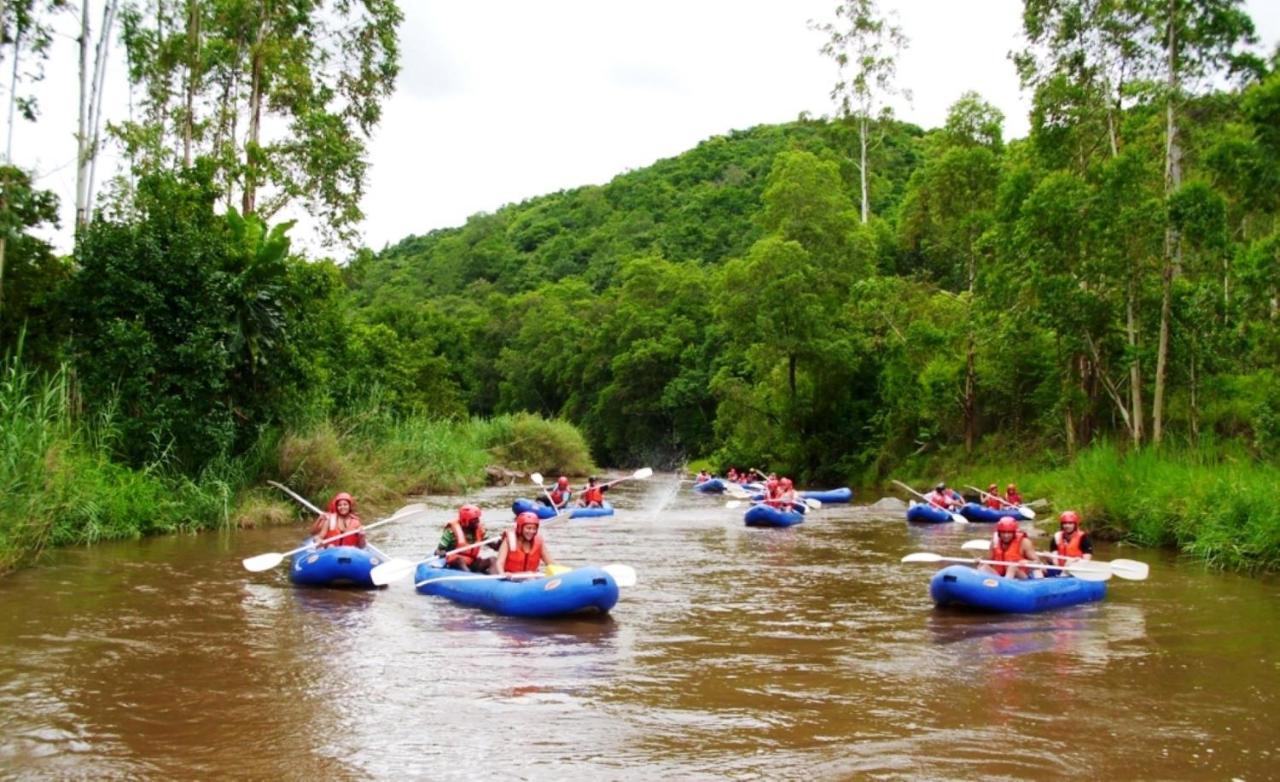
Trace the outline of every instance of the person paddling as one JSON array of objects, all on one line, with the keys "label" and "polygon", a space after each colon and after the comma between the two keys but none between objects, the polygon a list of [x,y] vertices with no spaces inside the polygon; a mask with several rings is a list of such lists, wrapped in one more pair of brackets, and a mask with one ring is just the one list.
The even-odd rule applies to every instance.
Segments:
[{"label": "person paddling", "polygon": [[577,503],[578,507],[591,507],[602,508],[604,505],[604,500],[603,493],[609,489],[609,485],[598,485],[598,479],[594,476],[588,477],[588,485],[583,491]]},{"label": "person paddling", "polygon": [[1006,516],[997,521],[987,559],[1008,563],[1003,565],[994,565],[982,564],[977,567],[979,571],[992,573],[1009,578],[1026,579],[1031,577],[1028,569],[1014,566],[1019,562],[1037,562],[1037,556],[1029,537],[1019,529],[1017,522],[1012,517]]},{"label": "person paddling", "polygon": [[700,484],[705,482],[711,480],[712,477],[708,471],[704,469],[699,472],[695,479],[695,484]]},{"label": "person paddling", "polygon": [[1009,505],[1017,507],[1023,505],[1023,500],[1015,484],[1009,483],[1006,488],[1006,494],[1005,499]]},{"label": "person paddling", "polygon": [[993,483],[988,486],[984,501],[985,507],[998,510],[1004,506],[1000,496],[998,484]]},{"label": "person paddling", "polygon": [[803,510],[804,506],[794,488],[792,480],[788,477],[782,477],[776,481],[777,487],[775,498],[771,503],[775,507],[788,511],[795,510]]},{"label": "person paddling", "polygon": [[934,488],[934,490],[923,496],[932,505],[943,510],[950,511],[963,505],[963,499],[955,492],[949,489],[944,482],[939,482]]},{"label": "person paddling", "polygon": [[321,548],[344,546],[365,547],[366,541],[362,521],[355,511],[355,499],[347,492],[340,492],[331,499],[327,507],[327,512],[317,517],[310,531],[314,539],[317,543],[328,538],[332,538],[340,533],[349,533],[320,544]]},{"label": "person paddling", "polygon": [[1086,531],[1080,529],[1080,514],[1068,509],[1059,516],[1060,530],[1053,535],[1050,545],[1050,552],[1056,554],[1051,561],[1055,564],[1066,565],[1078,560],[1092,560],[1093,549],[1092,542]]},{"label": "person paddling", "polygon": [[514,528],[504,533],[495,563],[495,570],[497,574],[537,572],[541,564],[554,565],[539,529],[541,521],[535,513],[525,511],[516,517]]},{"label": "person paddling", "polygon": [[465,504],[459,508],[457,518],[446,523],[435,553],[437,557],[444,555],[447,567],[476,572],[487,572],[490,567],[493,552],[484,550],[485,546],[477,546],[461,551],[449,553],[456,549],[484,540],[486,535],[481,518],[481,509],[473,504]]},{"label": "person paddling", "polygon": [[538,502],[544,505],[549,505],[557,510],[566,506],[572,497],[572,493],[569,486],[569,479],[563,475],[558,477],[555,487],[544,495],[537,498]]}]

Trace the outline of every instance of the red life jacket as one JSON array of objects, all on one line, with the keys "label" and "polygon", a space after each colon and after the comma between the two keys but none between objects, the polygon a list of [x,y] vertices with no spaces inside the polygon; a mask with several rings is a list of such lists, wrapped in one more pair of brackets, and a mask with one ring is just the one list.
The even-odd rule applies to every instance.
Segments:
[{"label": "red life jacket", "polygon": [[552,502],[557,508],[562,507],[568,502],[571,496],[571,492],[567,490],[563,491],[557,488],[548,493]]},{"label": "red life jacket", "polygon": [[507,536],[508,552],[504,567],[505,572],[535,572],[542,560],[543,539],[541,533],[537,534],[533,540],[531,550],[526,552],[521,549],[515,530],[507,530]]},{"label": "red life jacket", "polygon": [[[482,522],[476,521],[474,539],[468,539],[465,534],[459,521],[455,519],[448,522],[446,526],[453,530],[455,541],[455,549],[473,543],[479,542],[485,538],[485,532]],[[446,556],[446,564],[452,564],[460,560],[468,570],[480,552],[480,546],[473,546],[467,550]]]},{"label": "red life jacket", "polygon": [[364,547],[364,535],[361,529],[361,522],[358,516],[353,513],[341,520],[336,513],[326,513],[327,518],[319,538],[323,540],[341,532],[351,530],[351,532],[328,542],[321,544],[322,548],[345,546]]},{"label": "red life jacket", "polygon": [[992,509],[1000,509],[1003,505],[998,497],[991,495],[985,499],[985,506]]},{"label": "red life jacket", "polygon": [[1016,492],[1007,492],[1006,501],[1011,504],[1017,506],[1022,504],[1022,499],[1020,493]]},{"label": "red life jacket", "polygon": [[587,507],[594,505],[603,506],[603,491],[599,486],[585,489],[581,498]]},{"label": "red life jacket", "polygon": [[1084,555],[1082,548],[1085,532],[1078,527],[1070,541],[1064,542],[1062,530],[1055,532],[1053,538],[1057,555],[1055,564],[1064,564],[1068,558],[1078,558]]},{"label": "red life jacket", "polygon": [[[989,556],[991,560],[1006,562],[1019,562],[1023,559],[1021,545],[1026,533],[1017,532],[1008,547],[1003,547],[999,537],[999,533],[995,533]],[[1002,576],[1006,574],[1008,566],[1002,565],[991,565],[997,574]],[[1025,574],[1027,568],[1018,568]]]}]

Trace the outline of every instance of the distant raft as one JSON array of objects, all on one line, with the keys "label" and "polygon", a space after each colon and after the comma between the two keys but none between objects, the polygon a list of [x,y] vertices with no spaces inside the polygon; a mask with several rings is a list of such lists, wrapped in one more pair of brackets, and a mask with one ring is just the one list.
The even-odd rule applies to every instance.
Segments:
[{"label": "distant raft", "polygon": [[528,618],[551,618],[584,613],[608,613],[619,599],[619,585],[608,572],[598,567],[579,568],[556,576],[514,580],[507,580],[443,567],[443,561],[438,558],[418,565],[415,575],[415,588],[420,594],[441,596],[460,604],[508,616]]},{"label": "distant raft", "polygon": [[906,518],[908,522],[927,523],[948,523],[953,521],[950,512],[925,503],[912,502],[906,512]]},{"label": "distant raft", "polygon": [[1088,581],[1064,576],[1047,578],[1013,579],[979,571],[969,565],[950,565],[936,572],[930,583],[930,595],[938,606],[958,606],[986,611],[1006,613],[1031,613],[1102,600],[1106,594],[1106,581]]},{"label": "distant raft", "polygon": [[729,483],[723,479],[719,478],[713,478],[693,484],[693,490],[702,493],[714,493],[721,494],[726,491]]},{"label": "distant raft", "polygon": [[807,499],[814,499],[819,501],[824,504],[832,504],[847,503],[851,502],[853,494],[852,490],[848,487],[842,487],[842,488],[818,491],[805,491],[800,493],[801,497]]},{"label": "distant raft", "polygon": [[1016,508],[993,509],[974,503],[965,503],[958,512],[971,522],[988,523],[997,523],[1001,517],[1010,517],[1017,521],[1026,521],[1031,520]]},{"label": "distant raft", "polygon": [[[549,506],[524,498],[517,498],[512,504],[512,512],[516,515],[525,512],[533,512],[541,519],[549,519],[557,516],[556,510]],[[605,516],[612,516],[615,512],[613,506],[606,501],[602,507],[590,507],[586,508],[572,507],[567,510],[566,515],[571,519],[585,518]]]},{"label": "distant raft", "polygon": [[342,586],[375,587],[369,575],[373,567],[387,560],[376,549],[350,546],[338,546],[302,552],[293,557],[289,569],[289,578],[295,584],[307,586],[324,586],[329,587]]},{"label": "distant raft", "polygon": [[770,527],[788,527],[804,522],[804,516],[802,512],[792,510],[786,511],[766,505],[760,504],[753,506],[747,510],[744,516],[744,521],[747,526]]}]

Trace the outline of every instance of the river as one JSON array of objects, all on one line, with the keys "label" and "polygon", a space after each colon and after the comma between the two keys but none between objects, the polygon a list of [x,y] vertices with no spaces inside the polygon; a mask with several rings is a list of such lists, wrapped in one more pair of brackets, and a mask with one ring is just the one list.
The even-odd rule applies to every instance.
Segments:
[{"label": "river", "polygon": [[[1280,777],[1280,583],[1219,573],[1166,553],[1099,545],[1099,557],[1139,558],[1152,566],[1146,582],[1110,580],[1104,602],[1037,615],[992,616],[934,609],[926,585],[936,566],[899,564],[913,550],[959,555],[961,542],[990,532],[986,525],[909,528],[900,515],[829,504],[792,529],[746,529],[741,512],[661,475],[615,486],[616,517],[558,523],[545,531],[556,559],[569,564],[628,563],[640,576],[608,617],[549,622],[512,620],[415,594],[408,580],[377,591],[293,589],[284,569],[250,574],[239,565],[243,557],[297,546],[303,526],[158,538],[53,553],[45,564],[0,580],[0,774],[12,778],[550,779],[992,779],[1061,778],[1262,780]],[[383,550],[410,558],[433,548],[448,511],[463,498],[430,497],[430,522],[393,524],[369,534]],[[530,490],[508,486],[475,493],[491,530],[505,528],[510,500]]]}]

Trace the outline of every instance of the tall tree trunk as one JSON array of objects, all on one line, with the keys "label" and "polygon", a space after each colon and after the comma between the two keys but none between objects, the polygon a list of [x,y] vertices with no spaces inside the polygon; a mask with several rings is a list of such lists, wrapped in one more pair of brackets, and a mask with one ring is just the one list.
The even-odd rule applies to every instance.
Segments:
[{"label": "tall tree trunk", "polygon": [[1189,423],[1192,441],[1195,446],[1199,446],[1199,422],[1197,376],[1197,365],[1198,355],[1193,341],[1189,364]]},{"label": "tall tree trunk", "polygon": [[[105,75],[110,49],[110,39],[119,0],[107,0],[104,8],[102,25],[96,46],[91,88],[88,92],[86,116],[87,124],[83,131],[86,141],[82,151],[81,164],[86,170],[83,194],[79,190],[80,180],[78,175],[77,206],[77,221],[80,226],[87,224],[91,215],[96,177],[97,152],[99,147]],[[84,75],[86,66],[88,26],[86,18],[82,22],[82,34],[84,38],[81,55],[82,60],[81,89],[85,90]],[[82,96],[82,105],[86,99]]]},{"label": "tall tree trunk", "polygon": [[263,101],[263,84],[264,56],[262,50],[270,8],[269,3],[263,10],[263,18],[259,25],[254,42],[251,46],[251,83],[249,107],[249,126],[245,146],[245,179],[242,203],[242,213],[247,216],[254,213],[256,202],[257,176],[257,165],[256,158],[260,135],[261,105]]},{"label": "tall tree trunk", "polygon": [[1139,344],[1136,312],[1137,280],[1131,276],[1126,297],[1126,337],[1130,355],[1129,363],[1130,385],[1130,416],[1132,441],[1135,448],[1141,447],[1144,439],[1144,406],[1142,390],[1142,379],[1141,362],[1138,353]]},{"label": "tall tree trunk", "polygon": [[797,357],[794,355],[789,355],[788,360],[788,374],[790,395],[794,407],[794,402],[796,395],[796,389]]},{"label": "tall tree trunk", "polygon": [[965,423],[965,449],[967,455],[972,453],[976,438],[976,351],[975,338],[971,330],[968,336],[964,398],[963,402]]},{"label": "tall tree trunk", "polygon": [[199,85],[200,73],[200,54],[199,50],[200,22],[199,0],[188,0],[187,9],[187,64],[185,102],[183,125],[183,152],[184,166],[189,169],[192,164],[192,153],[195,95]]},{"label": "tall tree trunk", "polygon": [[89,122],[89,95],[91,83],[88,66],[91,4],[91,0],[82,0],[80,36],[78,40],[79,48],[79,100],[77,134],[77,164],[75,220],[77,230],[88,223],[87,197],[89,174],[88,168],[90,159],[88,126]]},{"label": "tall tree trunk", "polygon": [[868,180],[867,167],[867,155],[868,145],[867,138],[869,127],[865,114],[859,118],[860,154],[860,176],[861,198],[861,218],[863,225],[867,224],[869,217]]},{"label": "tall tree trunk", "polygon": [[[1153,408],[1152,442],[1159,446],[1163,435],[1163,420],[1170,331],[1172,285],[1175,272],[1180,262],[1181,244],[1180,233],[1172,225],[1166,226],[1162,275],[1162,299]],[[1179,84],[1176,55],[1176,0],[1169,0],[1168,9],[1167,53],[1166,144],[1165,188],[1166,198],[1179,189],[1181,182],[1181,152],[1175,113],[1175,102]]]}]

